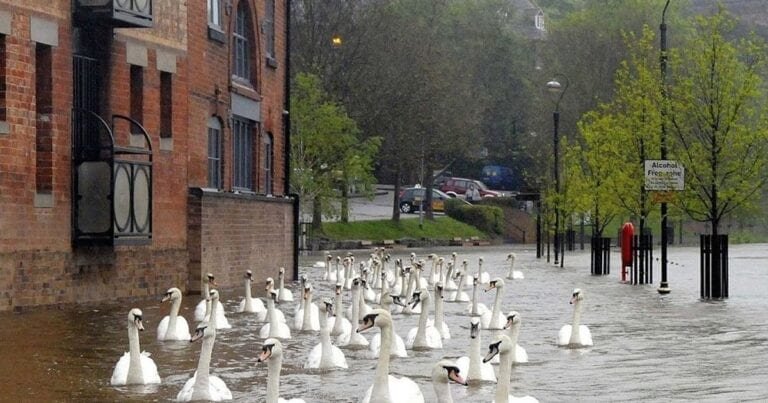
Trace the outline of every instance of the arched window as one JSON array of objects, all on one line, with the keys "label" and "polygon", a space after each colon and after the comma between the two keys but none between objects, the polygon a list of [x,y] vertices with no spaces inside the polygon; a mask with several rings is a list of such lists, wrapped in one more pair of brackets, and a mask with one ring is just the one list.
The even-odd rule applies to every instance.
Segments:
[{"label": "arched window", "polygon": [[209,118],[207,123],[208,139],[208,182],[207,187],[215,189],[223,189],[222,176],[222,125],[220,120],[216,117]]},{"label": "arched window", "polygon": [[234,49],[233,66],[233,75],[237,78],[252,85],[252,74],[251,47],[254,43],[253,38],[253,30],[251,29],[250,12],[247,1],[241,0],[238,5],[235,18],[235,25],[233,35],[233,45]]}]

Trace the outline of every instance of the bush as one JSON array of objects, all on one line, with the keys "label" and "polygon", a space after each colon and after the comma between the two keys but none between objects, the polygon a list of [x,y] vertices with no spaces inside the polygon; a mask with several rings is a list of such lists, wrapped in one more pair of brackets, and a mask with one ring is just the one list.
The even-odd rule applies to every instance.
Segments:
[{"label": "bush", "polygon": [[503,234],[504,228],[504,216],[501,208],[492,206],[476,205],[469,205],[459,200],[451,199],[446,201],[445,206],[445,212],[449,217],[473,226],[486,233],[493,235],[499,235]]}]

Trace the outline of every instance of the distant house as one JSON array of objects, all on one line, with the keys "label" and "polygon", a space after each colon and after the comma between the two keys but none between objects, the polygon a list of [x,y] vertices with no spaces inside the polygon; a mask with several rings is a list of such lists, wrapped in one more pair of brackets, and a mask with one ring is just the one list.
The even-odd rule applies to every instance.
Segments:
[{"label": "distant house", "polygon": [[280,267],[286,267],[289,279],[295,266],[295,200],[287,196],[287,0],[133,0],[0,0],[0,297],[0,311],[17,310],[32,306],[155,297],[174,285],[188,292],[199,292],[202,275],[212,272],[221,288],[235,287],[247,268],[262,278],[276,275]]}]

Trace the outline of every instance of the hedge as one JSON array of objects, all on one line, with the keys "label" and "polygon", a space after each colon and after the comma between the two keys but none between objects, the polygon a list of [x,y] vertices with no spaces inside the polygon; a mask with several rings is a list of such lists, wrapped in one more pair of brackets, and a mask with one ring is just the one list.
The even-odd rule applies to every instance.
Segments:
[{"label": "hedge", "polygon": [[488,234],[497,236],[503,234],[504,230],[504,218],[503,211],[500,207],[480,205],[469,205],[459,200],[451,199],[446,201],[445,206],[445,213],[450,217],[457,220],[471,225]]}]

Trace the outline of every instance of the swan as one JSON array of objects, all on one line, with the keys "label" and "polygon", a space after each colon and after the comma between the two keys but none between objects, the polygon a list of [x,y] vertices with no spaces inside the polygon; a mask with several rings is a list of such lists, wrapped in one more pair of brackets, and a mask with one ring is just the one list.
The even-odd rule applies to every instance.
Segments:
[{"label": "swan", "polygon": [[313,288],[311,284],[307,283],[303,290],[302,299],[304,303],[304,307],[297,312],[294,321],[294,329],[304,332],[315,331],[320,331],[320,324],[319,311],[317,305],[312,302],[312,292]]},{"label": "swan", "polygon": [[343,308],[342,287],[342,283],[337,283],[335,287],[335,307],[333,311],[335,313],[335,317],[328,318],[328,326],[332,329],[330,333],[332,336],[337,337],[343,334],[350,334],[352,330],[352,326],[349,320],[344,317]]},{"label": "swan", "polygon": [[189,324],[184,317],[178,315],[181,306],[182,294],[178,288],[173,287],[169,289],[163,297],[161,302],[171,301],[171,307],[170,314],[164,317],[159,324],[157,330],[157,340],[163,341],[164,340],[187,341],[190,337]]},{"label": "swan", "polygon": [[489,282],[489,287],[484,290],[486,292],[496,288],[496,293],[492,310],[484,312],[481,316],[481,322],[484,329],[490,329],[499,330],[504,328],[505,320],[501,308],[502,297],[504,289],[504,281],[500,278],[496,278]]},{"label": "swan", "polygon": [[480,284],[488,284],[490,281],[490,276],[488,272],[485,271],[484,272],[482,268],[484,260],[481,256],[478,260],[478,269],[477,274],[478,280]]},{"label": "swan", "polygon": [[142,311],[137,308],[132,308],[128,314],[128,327],[129,351],[123,354],[115,366],[111,379],[111,384],[117,386],[123,385],[146,384],[157,384],[161,383],[156,364],[150,357],[149,352],[140,352],[139,332],[144,330],[142,322]]},{"label": "swan", "polygon": [[294,300],[292,292],[284,287],[285,268],[281,267],[280,266],[278,276],[279,283],[278,296],[278,302],[291,302]]},{"label": "swan", "polygon": [[[394,344],[390,350],[393,356],[404,358],[408,356],[403,339],[395,332],[394,323],[390,326]],[[377,358],[380,353],[381,337],[380,333],[376,333],[371,339],[369,346],[370,358]],[[399,300],[399,296],[393,297],[389,297],[388,289],[385,285],[382,291],[382,299],[380,308],[390,312],[390,299],[396,299],[397,303],[400,304]]]},{"label": "swan", "polygon": [[493,403],[510,402],[508,403],[517,402],[523,403],[530,402],[538,402],[538,400],[530,396],[526,396],[521,398],[517,398],[509,393],[510,385],[512,361],[511,354],[514,349],[514,345],[507,335],[501,334],[496,337],[495,342],[489,345],[489,352],[483,360],[484,364],[488,362],[496,355],[500,355],[500,362],[497,386]]},{"label": "swan", "polygon": [[384,402],[398,403],[402,402],[417,403],[424,403],[424,398],[417,384],[407,377],[399,378],[389,375],[390,357],[389,353],[392,342],[392,318],[389,312],[383,309],[376,309],[364,317],[357,332],[362,332],[376,325],[381,329],[381,354],[379,354],[373,385],[368,388],[361,403]]},{"label": "swan", "polygon": [[294,321],[298,321],[302,320],[302,315],[298,315],[299,311],[303,310],[305,304],[305,300],[303,297],[303,292],[309,280],[307,274],[301,274],[299,282],[299,289],[302,293],[302,297],[299,300],[299,304],[296,304],[293,309],[294,317]]},{"label": "swan", "polygon": [[[182,389],[177,396],[177,401],[207,400],[213,401],[232,400],[232,394],[222,379],[216,376],[210,375],[210,365],[211,357],[216,336],[216,325],[217,315],[211,315],[210,322],[203,322],[198,325],[194,335],[190,338],[190,343],[203,339],[197,370],[193,376],[187,381]],[[211,290],[209,294],[212,309],[218,304],[219,296],[217,290]]]},{"label": "swan", "polygon": [[426,288],[422,288],[414,293],[413,298],[408,304],[414,306],[421,301],[422,305],[422,310],[420,314],[419,323],[418,327],[411,329],[408,333],[406,340],[406,347],[410,349],[431,349],[442,348],[441,333],[433,326],[428,324],[430,294]]},{"label": "swan", "polygon": [[443,287],[441,282],[437,282],[435,285],[435,314],[434,327],[438,330],[440,334],[442,339],[450,339],[451,337],[449,328],[447,324],[444,320],[443,299]]},{"label": "swan", "polygon": [[278,311],[275,307],[275,303],[277,299],[277,291],[271,288],[270,285],[272,279],[268,277],[267,284],[267,291],[269,298],[267,302],[268,317],[268,323],[262,326],[259,333],[259,338],[280,338],[287,339],[291,338],[290,328],[288,327],[286,323],[279,321],[277,313]]},{"label": "swan", "polygon": [[251,270],[247,270],[244,277],[245,291],[245,295],[238,308],[237,312],[257,313],[257,321],[263,322],[266,318],[267,311],[261,299],[257,298],[252,298],[251,289],[251,284],[253,280],[253,276]]},{"label": "swan", "polygon": [[522,271],[518,270],[514,270],[514,265],[517,257],[515,253],[508,253],[506,260],[510,262],[510,265],[506,277],[508,279],[524,279],[524,275]]},{"label": "swan", "polygon": [[317,368],[322,369],[337,368],[349,368],[346,359],[342,351],[337,347],[331,344],[330,335],[330,330],[327,323],[327,316],[333,314],[333,303],[330,301],[323,301],[319,308],[321,310],[320,323],[320,334],[321,342],[314,347],[310,352],[306,362],[305,361],[304,368]]},{"label": "swan", "polygon": [[[323,277],[323,280],[328,281],[335,282],[336,280],[336,274],[335,272],[331,270],[331,262],[333,258],[331,254],[327,253],[325,257],[325,261],[323,263],[325,270]],[[321,262],[317,262],[314,267],[318,267],[317,264]]]},{"label": "swan", "polygon": [[[210,290],[210,285],[217,286],[213,274],[209,272],[203,279],[203,287],[202,294],[203,298],[196,306],[194,314],[194,320],[198,322],[204,321],[208,313],[207,309],[208,303],[208,297]],[[223,311],[223,307],[220,305],[218,309]]]},{"label": "swan", "polygon": [[[560,330],[558,336],[558,346],[566,346],[574,348],[589,346],[593,346],[593,343],[591,333],[588,327],[580,324],[582,306],[581,305],[584,298],[584,293],[579,288],[573,289],[573,293],[569,303],[574,305],[573,317],[571,325],[564,325]],[[575,333],[573,329],[579,329]]]},{"label": "swan", "polygon": [[458,270],[454,276],[454,278],[458,279],[455,290],[450,293],[448,297],[448,302],[469,302],[470,300],[468,295],[463,289],[464,284],[464,280],[466,273],[462,270]]},{"label": "swan", "polygon": [[[422,288],[427,289],[428,287],[427,281],[421,277],[424,261],[419,259],[414,265],[412,269],[408,270],[409,276],[408,287],[406,295],[410,297],[413,293]],[[416,305],[408,304],[403,308],[401,313],[406,314],[417,314],[421,313],[423,304],[419,300]]]},{"label": "swan", "polygon": [[473,317],[470,323],[470,346],[469,355],[460,357],[456,361],[457,367],[465,374],[468,381],[472,383],[485,382],[497,382],[492,363],[482,361],[483,357],[481,350],[481,344],[482,342],[479,318]]},{"label": "swan", "polygon": [[439,279],[437,268],[440,258],[436,254],[432,253],[427,256],[427,260],[431,262],[430,271],[428,275],[428,285],[433,285]]},{"label": "swan", "polygon": [[268,361],[267,390],[266,403],[305,403],[304,399],[293,399],[287,400],[278,397],[279,393],[280,378],[280,374],[282,366],[282,354],[283,350],[281,342],[277,339],[273,338],[269,338],[263,343],[262,350],[257,359],[257,363]]},{"label": "swan", "polygon": [[432,378],[433,386],[437,399],[437,403],[453,403],[453,399],[450,391],[449,382],[453,381],[461,385],[467,386],[467,382],[460,376],[460,370],[454,362],[446,359],[443,359],[434,366],[432,372]]},{"label": "swan", "polygon": [[[352,326],[350,329],[350,333],[346,334],[342,334],[338,336],[336,341],[338,345],[343,346],[362,347],[366,347],[370,344],[366,338],[355,330],[357,326]],[[350,319],[350,323],[357,324],[360,317],[360,278],[355,278],[353,282],[352,295],[352,311]]]},{"label": "swan", "polygon": [[446,291],[453,291],[458,290],[458,286],[454,280],[455,276],[454,277],[454,272],[456,269],[453,264],[453,262],[448,262],[447,267],[444,278],[440,281],[444,283]]},{"label": "swan", "polygon": [[472,280],[473,291],[472,292],[472,298],[471,302],[467,305],[466,312],[471,316],[480,316],[489,310],[486,305],[478,302],[477,289],[478,291],[478,281],[477,277],[473,277]]},{"label": "swan", "polygon": [[512,357],[511,358],[513,363],[528,363],[528,356],[526,350],[518,344],[518,341],[521,323],[520,313],[511,310],[507,316],[507,320],[504,327],[507,329],[507,334],[510,339],[515,345],[515,349],[512,353]]}]

